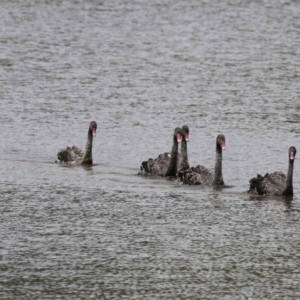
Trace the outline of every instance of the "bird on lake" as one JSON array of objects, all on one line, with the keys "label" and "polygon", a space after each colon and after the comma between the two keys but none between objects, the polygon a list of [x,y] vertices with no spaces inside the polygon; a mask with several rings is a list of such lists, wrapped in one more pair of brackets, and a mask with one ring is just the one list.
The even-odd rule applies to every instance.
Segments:
[{"label": "bird on lake", "polygon": [[93,137],[96,136],[97,127],[97,123],[95,121],[91,121],[89,126],[87,139],[85,149],[84,151],[75,146],[71,147],[67,147],[67,148],[58,152],[57,157],[56,163],[75,164],[85,165],[89,165],[93,164],[92,153],[92,149]]},{"label": "bird on lake", "polygon": [[199,165],[180,172],[179,171],[178,176],[181,182],[192,185],[212,185],[223,186],[224,182],[222,174],[222,151],[225,150],[225,136],[222,134],[218,134],[216,141],[216,150],[215,163],[214,170],[208,169],[202,165]]},{"label": "bird on lake", "polygon": [[177,127],[174,131],[172,138],[173,142],[171,153],[166,152],[160,155],[154,159],[150,158],[146,161],[142,162],[138,175],[147,175],[151,174],[165,177],[170,176],[176,176],[178,160],[177,161],[178,151],[178,145],[182,140],[182,132],[181,128]]},{"label": "bird on lake", "polygon": [[286,176],[282,171],[276,171],[272,173],[267,173],[263,176],[259,174],[253,178],[249,181],[250,185],[248,192],[249,194],[264,195],[271,195],[278,196],[293,195],[293,174],[294,162],[296,154],[296,148],[292,146],[288,151],[288,168]]}]

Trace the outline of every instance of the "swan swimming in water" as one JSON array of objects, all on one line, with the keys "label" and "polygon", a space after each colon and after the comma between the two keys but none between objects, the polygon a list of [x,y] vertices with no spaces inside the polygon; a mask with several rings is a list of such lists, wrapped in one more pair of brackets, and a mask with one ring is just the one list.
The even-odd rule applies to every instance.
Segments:
[{"label": "swan swimming in water", "polygon": [[271,195],[278,196],[293,195],[293,172],[294,162],[296,154],[296,148],[292,146],[289,148],[288,153],[289,160],[288,161],[288,168],[287,175],[280,171],[277,171],[272,173],[268,173],[263,176],[259,174],[253,178],[249,181],[250,185],[248,192],[249,194],[264,195]]},{"label": "swan swimming in water", "polygon": [[96,136],[97,127],[97,123],[95,121],[91,121],[89,127],[87,141],[86,143],[85,150],[83,151],[75,146],[71,147],[67,147],[67,148],[58,152],[57,157],[56,163],[77,164],[85,165],[89,165],[93,164],[92,153],[92,149],[93,137]]},{"label": "swan swimming in water", "polygon": [[178,127],[174,130],[173,137],[173,143],[171,153],[166,152],[160,155],[155,159],[150,158],[146,161],[142,162],[138,175],[147,175],[151,174],[165,177],[168,176],[176,176],[177,171],[177,167],[178,143],[180,143],[182,139],[182,130]]},{"label": "swan swimming in water", "polygon": [[178,176],[182,182],[187,184],[194,185],[212,185],[223,186],[224,182],[222,174],[222,150],[225,150],[225,136],[222,134],[218,134],[216,141],[216,152],[214,172],[212,170],[205,168],[202,164],[184,171],[179,172]]}]

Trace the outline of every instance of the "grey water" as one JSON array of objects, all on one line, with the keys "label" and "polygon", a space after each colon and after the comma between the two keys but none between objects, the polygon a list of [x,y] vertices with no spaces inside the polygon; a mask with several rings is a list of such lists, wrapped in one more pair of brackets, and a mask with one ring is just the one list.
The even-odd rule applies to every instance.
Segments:
[{"label": "grey water", "polygon": [[[288,148],[293,145],[300,151],[299,139],[300,133],[300,3],[296,1],[240,1],[236,0],[214,1],[145,1],[5,1],[0,2],[0,152],[0,299],[295,299],[300,297],[300,166],[296,158],[294,172],[294,197],[270,198],[249,197],[247,193],[249,178],[277,170],[287,172]],[[188,150],[190,166],[201,164],[211,168],[214,164],[215,139],[220,132],[226,136],[226,149],[223,154],[223,178],[229,188],[220,189],[196,186],[181,186],[169,179],[137,177],[141,162],[171,149],[173,129],[185,124],[191,129]],[[84,147],[89,123],[93,119],[99,124],[93,147],[94,166],[86,168],[78,166],[65,167],[54,163],[58,151],[68,146]]]}]

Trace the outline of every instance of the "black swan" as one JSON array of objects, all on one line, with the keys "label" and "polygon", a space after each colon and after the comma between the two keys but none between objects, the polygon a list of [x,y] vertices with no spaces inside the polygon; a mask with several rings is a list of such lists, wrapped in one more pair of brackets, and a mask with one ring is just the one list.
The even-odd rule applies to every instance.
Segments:
[{"label": "black swan", "polygon": [[293,171],[294,161],[296,154],[296,148],[292,146],[289,149],[288,154],[289,158],[287,175],[280,171],[277,171],[270,174],[268,173],[264,176],[259,175],[258,173],[257,177],[252,178],[249,182],[250,186],[248,193],[252,194],[265,195],[282,196],[289,195],[293,195]]},{"label": "black swan", "polygon": [[75,146],[71,147],[67,147],[67,148],[58,152],[57,157],[58,159],[54,162],[59,163],[78,164],[85,165],[90,165],[93,163],[92,156],[92,148],[93,136],[96,136],[97,124],[95,121],[92,121],[89,126],[87,142],[86,141],[85,151],[80,150],[80,149]]},{"label": "black swan", "polygon": [[225,150],[225,136],[222,134],[218,134],[216,141],[216,152],[214,172],[208,169],[201,165],[196,166],[184,171],[180,172],[178,175],[181,182],[192,185],[215,185],[220,186],[224,185],[222,173],[222,150]]},{"label": "black swan", "polygon": [[177,170],[177,163],[178,147],[178,143],[180,143],[182,139],[182,130],[178,127],[174,130],[173,139],[173,144],[172,149],[170,154],[166,152],[160,155],[155,159],[150,158],[148,161],[143,161],[141,166],[138,175],[147,175],[152,174],[166,177],[167,176],[176,176]]},{"label": "black swan", "polygon": [[178,157],[177,173],[189,169],[188,157],[187,150],[187,143],[189,140],[189,128],[187,125],[183,125],[185,126],[182,126],[182,134],[181,149],[179,154]]}]

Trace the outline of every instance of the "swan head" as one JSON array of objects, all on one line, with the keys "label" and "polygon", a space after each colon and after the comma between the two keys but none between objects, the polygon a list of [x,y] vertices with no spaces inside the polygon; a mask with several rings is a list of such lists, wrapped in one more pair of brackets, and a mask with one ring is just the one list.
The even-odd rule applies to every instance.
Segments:
[{"label": "swan head", "polygon": [[289,160],[294,160],[296,155],[297,150],[295,150],[297,149],[293,146],[289,148]]},{"label": "swan head", "polygon": [[182,129],[178,127],[174,130],[174,137],[178,143],[181,143],[182,137]]},{"label": "swan head", "polygon": [[93,136],[96,136],[97,127],[97,123],[94,121],[93,120],[90,124],[89,129],[92,133]]},{"label": "swan head", "polygon": [[182,126],[182,134],[185,141],[188,142],[189,140],[189,127],[187,125],[183,125],[185,126]]},{"label": "swan head", "polygon": [[224,150],[226,149],[225,144],[225,136],[223,134],[219,134],[217,138],[217,146],[219,145],[223,151]]}]

